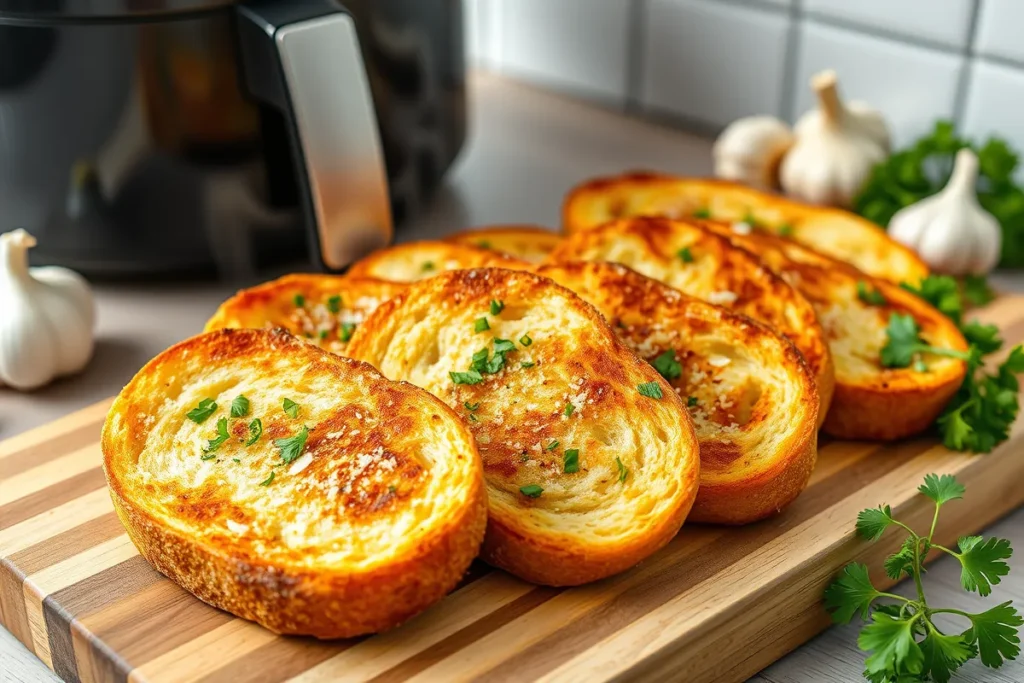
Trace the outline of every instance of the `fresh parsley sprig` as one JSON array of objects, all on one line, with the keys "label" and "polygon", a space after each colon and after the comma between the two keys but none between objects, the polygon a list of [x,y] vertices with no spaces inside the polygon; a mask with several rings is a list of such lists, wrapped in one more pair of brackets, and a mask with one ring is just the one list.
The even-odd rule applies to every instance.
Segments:
[{"label": "fresh parsley sprig", "polygon": [[[1020,653],[1020,641],[1017,630],[1024,620],[1009,601],[980,613],[930,606],[926,598],[922,579],[924,559],[933,548],[958,559],[961,565],[961,583],[965,590],[987,596],[1010,570],[1006,560],[1013,554],[1008,540],[973,536],[960,538],[956,551],[933,542],[940,510],[945,503],[962,498],[965,489],[953,476],[929,474],[918,490],[936,504],[928,535],[921,535],[892,516],[892,509],[886,505],[865,510],[858,514],[857,533],[870,541],[877,541],[890,527],[897,527],[909,534],[899,551],[885,559],[884,570],[892,580],[907,576],[914,580],[917,598],[913,599],[875,589],[865,564],[855,563],[846,566],[838,577],[825,591],[825,606],[836,623],[849,623],[856,614],[868,623],[861,630],[857,645],[869,654],[865,662],[865,678],[876,683],[911,683],[918,680],[945,683],[968,660],[979,657],[986,667],[997,668]],[[946,634],[936,625],[933,618],[937,614],[955,615],[970,624],[963,632]]]}]

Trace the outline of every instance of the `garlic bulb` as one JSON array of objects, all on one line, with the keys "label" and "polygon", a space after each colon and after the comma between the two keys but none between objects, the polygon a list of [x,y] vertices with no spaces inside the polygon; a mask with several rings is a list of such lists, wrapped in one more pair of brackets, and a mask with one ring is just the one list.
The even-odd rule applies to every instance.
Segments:
[{"label": "garlic bulb", "polygon": [[978,159],[970,149],[961,149],[956,156],[953,172],[945,188],[938,193],[900,210],[893,216],[889,224],[889,233],[893,238],[916,251],[932,270],[951,275],[982,275],[994,268],[1000,257],[1002,233],[998,221],[981,207],[977,199],[975,187],[978,173]]},{"label": "garlic bulb", "polygon": [[89,286],[82,276],[67,269],[56,267],[28,268],[27,250],[36,244],[35,239],[22,229],[0,235],[0,363],[0,384],[24,390],[40,387],[56,377],[76,373],[88,363],[93,351],[94,302]]},{"label": "garlic bulb", "polygon": [[776,189],[778,185],[778,168],[783,156],[793,144],[794,136],[788,125],[781,120],[768,116],[752,116],[738,119],[727,126],[717,139],[713,147],[714,173],[719,177],[744,183],[759,189]]},{"label": "garlic bulb", "polygon": [[887,127],[879,114],[863,105],[853,107],[843,104],[838,95],[836,75],[831,70],[815,75],[811,82],[819,103],[819,109],[805,114],[795,126],[795,143],[782,162],[780,172],[781,186],[791,196],[812,203],[848,207],[875,165],[886,157],[889,137]]}]

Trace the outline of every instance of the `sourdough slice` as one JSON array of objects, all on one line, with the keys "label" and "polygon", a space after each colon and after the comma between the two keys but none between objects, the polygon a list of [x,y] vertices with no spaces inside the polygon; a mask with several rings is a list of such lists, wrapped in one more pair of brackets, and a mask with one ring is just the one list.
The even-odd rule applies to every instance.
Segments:
[{"label": "sourdough slice", "polygon": [[406,243],[375,251],[352,265],[348,272],[350,277],[369,277],[400,282],[411,282],[432,277],[443,271],[481,267],[498,267],[514,269],[524,269],[529,267],[528,263],[497,252],[479,247],[440,241],[430,241],[426,240]]},{"label": "sourdough slice", "polygon": [[646,276],[662,282],[687,294],[726,308],[766,324],[795,344],[814,374],[820,403],[818,413],[819,427],[830,405],[834,382],[832,361],[822,328],[809,302],[789,284],[772,272],[753,254],[731,243],[728,238],[694,224],[662,218],[636,217],[611,222],[593,229],[571,235],[549,256],[549,263],[580,261],[604,261],[621,263]]},{"label": "sourdough slice", "polygon": [[[887,339],[886,328],[892,314],[912,315],[921,329],[921,336],[929,345],[963,351],[967,348],[966,340],[951,320],[917,296],[884,280],[870,277],[855,268],[788,240],[757,230],[736,232],[731,226],[702,222],[704,226],[730,238],[733,242],[757,254],[771,268],[794,285],[814,306],[830,347],[835,368],[835,394],[822,429],[831,435],[848,439],[892,440],[917,434],[930,426],[959,387],[966,373],[966,363],[957,359],[926,354],[920,359],[927,367],[927,373],[912,368],[890,369],[880,365],[880,352]],[[884,303],[872,304],[879,296]]]},{"label": "sourdough slice", "polygon": [[294,335],[334,353],[343,355],[354,330],[382,302],[396,295],[405,288],[405,284],[369,278],[357,278],[317,274],[290,274],[269,282],[242,290],[220,305],[205,326],[205,331],[229,328],[271,329],[282,328]]},{"label": "sourdough slice", "polygon": [[[367,364],[327,353],[280,331],[222,330],[193,337],[166,350],[142,368],[115,400],[102,431],[104,468],[116,512],[142,555],[159,571],[206,602],[283,634],[307,634],[322,638],[350,637],[395,627],[443,597],[458,582],[480,547],[486,523],[486,500],[478,454],[471,433],[449,408],[416,386],[388,381]],[[216,408],[205,417],[191,412],[205,399],[215,400]],[[237,396],[249,399],[245,416],[231,417]],[[294,417],[282,407],[285,398],[295,402]],[[213,448],[222,425],[227,438]],[[260,419],[262,434],[249,425]]]},{"label": "sourdough slice", "polygon": [[926,264],[910,249],[892,239],[877,225],[855,214],[843,210],[806,204],[724,180],[677,177],[647,173],[635,173],[591,180],[575,188],[567,195],[563,207],[563,227],[567,233],[582,231],[616,218],[638,215],[648,215],[678,218],[700,217],[727,222],[745,221],[788,236],[792,239],[840,260],[854,265],[864,272],[895,283],[916,283],[929,274]]},{"label": "sourdough slice", "polygon": [[[631,567],[666,544],[675,535],[691,507],[697,490],[699,463],[697,439],[681,400],[657,372],[620,342],[595,309],[568,290],[536,274],[499,269],[452,271],[412,286],[407,292],[382,305],[357,331],[348,352],[379,367],[386,376],[423,386],[450,405],[467,420],[482,455],[489,502],[489,518],[482,558],[528,581],[551,585],[574,585],[600,579]],[[664,396],[657,400],[640,394],[638,385],[656,385]]]},{"label": "sourdough slice", "polygon": [[680,364],[668,374],[680,374],[668,382],[686,402],[699,439],[701,467],[699,492],[688,519],[702,523],[745,524],[773,515],[793,501],[806,486],[816,461],[818,398],[812,373],[792,343],[757,322],[682,293],[619,264],[578,262],[541,267],[537,272],[576,292],[601,312],[621,339],[642,358],[652,363],[665,355]]},{"label": "sourdough slice", "polygon": [[561,235],[543,227],[527,225],[500,225],[466,230],[449,235],[444,240],[448,242],[469,245],[491,250],[531,263],[538,263],[544,260],[562,239]]}]

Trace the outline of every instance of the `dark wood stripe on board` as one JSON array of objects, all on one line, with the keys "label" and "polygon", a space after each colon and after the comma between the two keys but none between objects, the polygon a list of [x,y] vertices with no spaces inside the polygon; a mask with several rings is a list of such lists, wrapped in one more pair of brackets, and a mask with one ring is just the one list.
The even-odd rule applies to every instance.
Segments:
[{"label": "dark wood stripe on board", "polygon": [[96,467],[65,479],[0,507],[0,530],[2,530],[103,487],[107,484],[101,467]]},{"label": "dark wood stripe on board", "polygon": [[36,445],[27,447],[0,460],[0,479],[6,479],[91,445],[95,445],[98,465],[101,459],[98,441],[103,418],[65,433],[55,433],[53,439]]},{"label": "dark wood stripe on board", "polygon": [[90,520],[83,524],[56,535],[42,542],[33,545],[11,555],[6,561],[20,570],[26,575],[31,575],[90,549],[102,543],[125,533],[125,529],[113,511]]}]

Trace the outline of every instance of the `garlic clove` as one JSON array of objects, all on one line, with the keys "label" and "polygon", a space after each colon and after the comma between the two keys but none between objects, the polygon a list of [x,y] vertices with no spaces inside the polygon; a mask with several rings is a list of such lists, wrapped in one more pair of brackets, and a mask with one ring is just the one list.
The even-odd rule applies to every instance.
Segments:
[{"label": "garlic clove", "polygon": [[769,116],[751,116],[738,119],[725,128],[716,140],[712,151],[714,162],[714,174],[718,177],[740,182],[762,189],[773,189],[777,187],[778,166],[782,157],[793,143],[793,136],[789,126],[779,119]]}]

